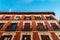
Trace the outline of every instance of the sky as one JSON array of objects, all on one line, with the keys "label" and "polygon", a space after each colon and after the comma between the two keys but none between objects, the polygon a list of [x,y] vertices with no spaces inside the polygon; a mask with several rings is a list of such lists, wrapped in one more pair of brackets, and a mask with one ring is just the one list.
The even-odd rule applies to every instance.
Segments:
[{"label": "sky", "polygon": [[54,16],[58,19],[60,19],[60,0],[0,0],[0,12],[7,12],[11,11],[12,12],[55,12],[56,15]]}]

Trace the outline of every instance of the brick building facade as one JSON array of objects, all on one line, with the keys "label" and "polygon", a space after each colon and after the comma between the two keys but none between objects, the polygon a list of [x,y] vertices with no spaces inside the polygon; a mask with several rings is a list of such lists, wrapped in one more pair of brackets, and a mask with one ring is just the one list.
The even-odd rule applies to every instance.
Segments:
[{"label": "brick building facade", "polygon": [[0,12],[0,40],[60,40],[60,27],[58,21],[55,17],[55,13],[53,12]]}]

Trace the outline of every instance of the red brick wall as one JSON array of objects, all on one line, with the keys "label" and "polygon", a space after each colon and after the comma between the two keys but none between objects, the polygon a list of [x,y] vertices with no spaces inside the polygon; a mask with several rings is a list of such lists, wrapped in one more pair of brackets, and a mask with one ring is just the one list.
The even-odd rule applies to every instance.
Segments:
[{"label": "red brick wall", "polygon": [[50,32],[51,36],[53,40],[59,40],[59,39],[54,32]]},{"label": "red brick wall", "polygon": [[20,38],[21,32],[16,32],[15,36],[14,36],[13,40],[20,40]]},{"label": "red brick wall", "polygon": [[33,40],[40,40],[39,37],[38,32],[33,32]]}]

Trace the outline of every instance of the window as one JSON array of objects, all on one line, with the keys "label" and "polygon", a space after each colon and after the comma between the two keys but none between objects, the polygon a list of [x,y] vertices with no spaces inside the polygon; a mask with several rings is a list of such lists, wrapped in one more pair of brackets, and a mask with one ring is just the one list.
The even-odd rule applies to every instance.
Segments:
[{"label": "window", "polygon": [[26,16],[25,15],[24,20],[31,20],[31,17],[30,16]]},{"label": "window", "polygon": [[56,20],[54,18],[50,16],[46,16],[46,19],[49,20]]},{"label": "window", "polygon": [[12,35],[5,35],[1,37],[0,40],[12,40]]},{"label": "window", "polygon": [[39,17],[41,16],[35,16],[35,20],[43,20]]},{"label": "window", "polygon": [[41,39],[44,40],[51,40],[49,36],[50,35],[41,35]]},{"label": "window", "polygon": [[44,26],[43,23],[36,23],[38,24],[37,27],[39,31],[48,30],[47,26]]},{"label": "window", "polygon": [[17,27],[17,23],[11,23],[6,29],[6,31],[15,31]]},{"label": "window", "polygon": [[56,23],[51,23],[51,27],[52,26],[54,30],[60,30],[60,29],[57,25]]},{"label": "window", "polygon": [[22,30],[25,31],[31,31],[32,29],[32,25],[31,27],[30,23],[25,23]]},{"label": "window", "polygon": [[22,40],[31,40],[31,35],[22,35]]},{"label": "window", "polygon": [[9,20],[10,18],[10,16],[7,16],[3,19],[5,20]]},{"label": "window", "polygon": [[20,16],[17,16],[13,19],[16,20],[20,20]]},{"label": "window", "polygon": [[3,27],[4,23],[0,23],[0,29]]}]

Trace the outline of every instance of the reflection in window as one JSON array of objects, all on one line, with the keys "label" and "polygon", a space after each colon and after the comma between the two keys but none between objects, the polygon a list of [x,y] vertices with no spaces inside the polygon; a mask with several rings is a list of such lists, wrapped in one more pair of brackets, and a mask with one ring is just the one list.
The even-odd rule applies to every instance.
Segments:
[{"label": "reflection in window", "polygon": [[15,31],[17,27],[17,23],[11,23],[6,29],[6,31]]},{"label": "reflection in window", "polygon": [[12,35],[5,35],[1,37],[0,40],[12,40]]},{"label": "reflection in window", "polygon": [[46,19],[49,20],[56,20],[54,18],[50,16],[46,16]]},{"label": "reflection in window", "polygon": [[31,35],[22,35],[22,40],[31,40]]},{"label": "reflection in window", "polygon": [[0,23],[0,29],[3,27],[4,23]]},{"label": "reflection in window", "polygon": [[36,23],[38,24],[37,27],[39,31],[48,30],[47,26],[44,26],[43,23]]},{"label": "reflection in window", "polygon": [[49,36],[50,35],[41,35],[41,39],[44,40],[51,40]]},{"label": "reflection in window", "polygon": [[31,31],[32,29],[32,25],[31,27],[30,23],[25,23],[22,30],[25,31]]},{"label": "reflection in window", "polygon": [[41,16],[35,16],[35,20],[43,20],[39,17]]},{"label": "reflection in window", "polygon": [[17,16],[13,19],[16,20],[20,20],[20,16]]},{"label": "reflection in window", "polygon": [[25,15],[24,20],[31,20],[31,17],[30,16],[26,16]]},{"label": "reflection in window", "polygon": [[57,25],[56,23],[50,23],[54,30],[60,30],[60,29]]}]

